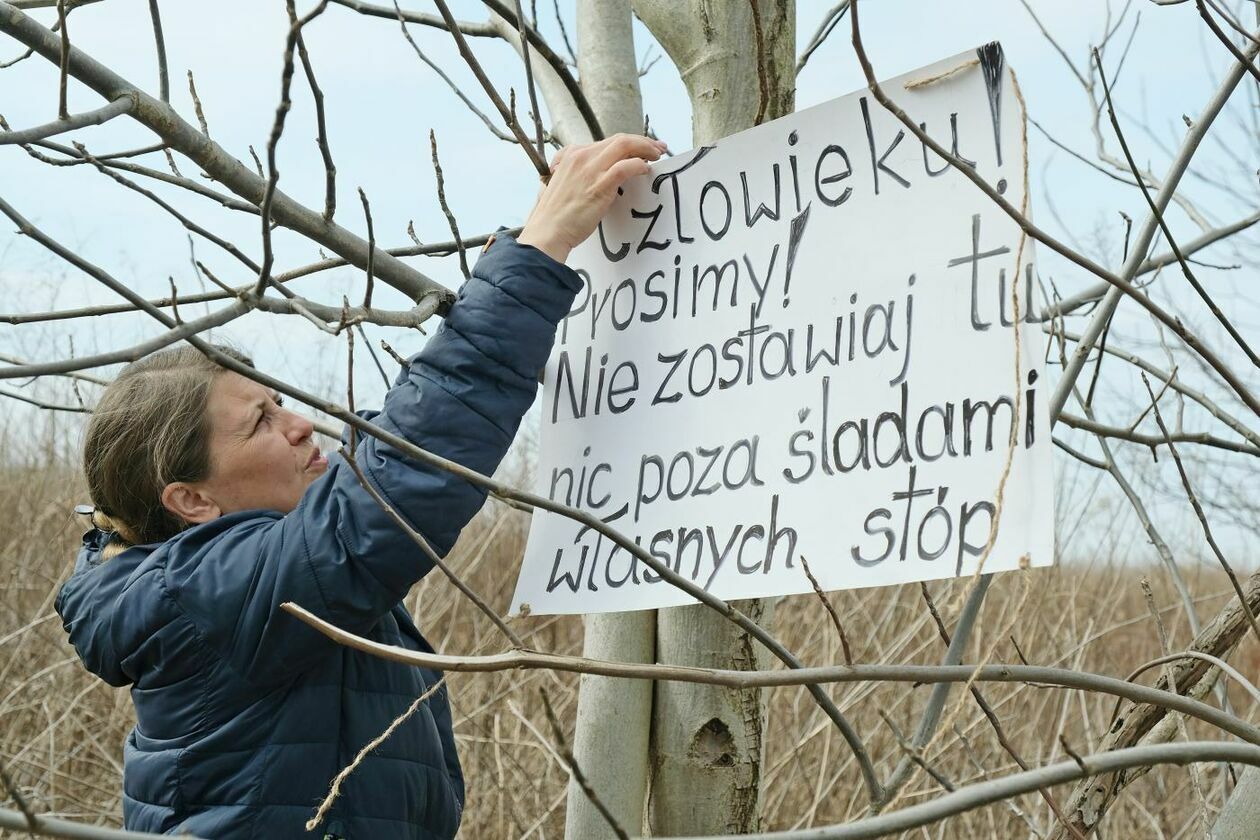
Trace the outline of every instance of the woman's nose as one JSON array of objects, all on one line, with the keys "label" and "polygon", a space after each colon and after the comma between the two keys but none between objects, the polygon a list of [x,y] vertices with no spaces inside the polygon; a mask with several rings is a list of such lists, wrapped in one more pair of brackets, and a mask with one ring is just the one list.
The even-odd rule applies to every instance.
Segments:
[{"label": "woman's nose", "polygon": [[293,445],[299,445],[311,437],[313,433],[314,429],[313,423],[308,419],[300,415],[290,412],[285,412],[288,414],[287,435],[289,442]]}]

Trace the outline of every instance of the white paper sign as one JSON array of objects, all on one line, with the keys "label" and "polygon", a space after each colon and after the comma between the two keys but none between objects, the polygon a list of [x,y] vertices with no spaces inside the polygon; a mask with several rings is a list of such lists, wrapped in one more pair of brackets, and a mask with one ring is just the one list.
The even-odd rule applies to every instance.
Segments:
[{"label": "white paper sign", "polygon": [[[812,591],[801,558],[827,591],[972,574],[986,547],[995,519],[999,525],[986,572],[1053,561],[1053,490],[1042,331],[1013,321],[1029,317],[1036,288],[1030,246],[1015,223],[961,174],[929,150],[864,90],[655,163],[651,174],[630,182],[597,233],[569,260],[588,281],[559,332],[545,375],[538,493],[592,512],[678,572],[725,600]],[[992,44],[885,83],[884,88],[945,147],[968,161],[1016,207],[1024,206],[1026,171],[1023,104],[998,44]],[[556,514],[536,512],[512,607],[514,613],[586,613],[664,607],[693,601],[608,538]]]}]

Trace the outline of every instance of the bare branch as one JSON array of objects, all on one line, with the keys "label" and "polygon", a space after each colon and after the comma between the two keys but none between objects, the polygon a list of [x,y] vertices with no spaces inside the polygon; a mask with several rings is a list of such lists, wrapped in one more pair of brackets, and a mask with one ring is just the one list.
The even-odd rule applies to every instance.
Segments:
[{"label": "bare branch", "polygon": [[[227,323],[247,313],[250,309],[249,305],[240,300],[213,313],[175,327],[154,338],[121,350],[107,352],[96,355],[0,368],[0,379],[18,378],[59,374],[120,363],[129,363],[177,342]],[[0,198],[0,208],[7,206]]]},{"label": "bare branch", "polygon": [[[59,4],[60,0],[12,0],[11,5],[18,9],[22,10],[53,7]],[[100,0],[65,0],[65,6],[68,11],[83,6],[102,1]]]},{"label": "bare branch", "polygon": [[323,217],[326,222],[331,222],[335,213],[336,201],[336,167],[333,161],[327,134],[324,94],[318,84],[303,35],[299,31],[297,39],[298,52],[315,105],[317,126],[317,141],[325,167],[325,208]]},{"label": "bare branch", "polygon": [[374,284],[373,263],[372,255],[375,250],[375,237],[373,223],[369,201],[364,190],[360,187],[358,191],[364,213],[368,236],[369,245],[368,254],[369,258],[366,270],[366,286],[363,304],[364,309],[370,308]]},{"label": "bare branch", "polygon": [[[115,304],[42,312],[19,314],[0,314],[0,322],[16,325],[30,323],[73,319],[131,312],[136,311],[138,307],[130,303]],[[462,240],[458,243],[452,241],[387,249],[385,253],[395,256],[447,256],[456,252],[461,244],[466,248],[475,248],[483,245],[493,234],[482,234]],[[346,266],[348,262],[341,258],[330,258],[274,276],[276,283],[281,284],[320,272]],[[186,304],[206,302],[241,297],[253,289],[253,283],[245,286],[234,287],[221,292],[211,292],[182,296],[179,302]],[[146,301],[150,306],[166,308],[174,304],[171,298],[160,298]],[[519,227],[503,231],[505,235],[519,234]]]},{"label": "bare branch", "polygon": [[169,81],[168,68],[164,37],[158,4],[158,0],[149,0],[150,15],[153,29],[157,56],[159,75],[159,98],[164,102],[169,103],[170,99],[169,92]]},{"label": "bare branch", "polygon": [[59,97],[58,114],[60,119],[65,120],[69,119],[67,104],[68,71],[70,47],[66,11],[66,0],[58,0],[57,4],[58,18],[58,23],[60,31],[59,72]]},{"label": "bare branch", "polygon": [[[1171,233],[1160,209],[1153,200],[1144,181],[1141,177],[1119,124],[1112,101],[1110,87],[1098,53],[1095,49],[1094,56],[1102,83],[1108,114],[1125,158],[1133,172],[1145,200],[1188,281],[1213,314],[1255,366],[1260,367],[1260,360],[1245,340],[1203,288],[1194,275]],[[1238,53],[1240,60],[1250,68],[1250,64]]]},{"label": "bare branch", "polygon": [[462,34],[445,0],[435,0],[440,13],[447,24],[447,28],[455,42],[461,55],[500,114],[505,123],[512,132],[542,179],[546,181],[550,176],[550,169],[540,150],[535,148],[526,136],[516,117],[503,101]]},{"label": "bare branch", "polygon": [[[967,598],[956,622],[953,637],[950,641],[940,667],[957,667],[961,662],[972,631],[982,606],[984,598],[992,581],[992,574],[986,574],[979,577]],[[950,684],[942,682],[935,685],[923,710],[912,743],[916,748],[921,748],[930,742],[936,730],[951,688]],[[912,770],[910,761],[903,758],[895,767],[884,786],[883,795],[877,802],[879,809],[889,804],[909,779]],[[967,668],[969,673],[979,673],[980,668]]]},{"label": "bare branch", "polygon": [[819,600],[828,614],[836,630],[841,643],[845,664],[852,665],[853,661],[849,640],[837,613],[809,568],[808,563],[802,554],[801,557],[802,568]]},{"label": "bare branch", "polygon": [[431,128],[430,133],[431,157],[436,183],[436,190],[439,204],[449,224],[453,239],[457,246],[461,271],[465,279],[471,278],[471,274],[466,256],[466,250],[459,233],[457,222],[447,203],[444,190],[444,179],[439,160],[438,149],[435,132]]},{"label": "bare branch", "polygon": [[545,159],[544,130],[539,106],[530,56],[529,40],[525,33],[525,28],[529,25],[523,13],[520,0],[515,0],[515,9],[518,25],[518,32],[520,36],[521,51],[526,77],[527,89],[536,137],[536,147],[539,155]]},{"label": "bare branch", "polygon": [[608,661],[528,650],[519,650],[483,656],[462,656],[425,653],[369,640],[336,627],[290,601],[280,607],[339,644],[395,662],[444,671],[478,673],[544,669],[567,673],[712,685],[743,689],[876,682],[943,684],[965,683],[969,681],[1035,684],[1097,692],[1188,714],[1253,744],[1260,745],[1260,728],[1212,706],[1171,691],[1153,688],[1108,676],[1064,668],[1005,664],[971,665],[838,665],[765,670],[710,669],[675,665]]},{"label": "bare branch", "polygon": [[[1197,403],[1214,417],[1251,443],[1255,447],[1260,448],[1260,434],[1245,425],[1239,420],[1227,412],[1203,392],[1189,386],[1173,372],[1164,371],[1137,355],[1113,346],[1108,346],[1102,351],[1119,358],[1158,378],[1168,386]],[[1079,340],[1079,335],[1061,329],[1057,334],[1068,340],[1075,341]]]},{"label": "bare branch", "polygon": [[412,37],[407,26],[407,19],[395,0],[395,7],[401,29],[406,40],[418,57],[423,62],[438,75],[474,115],[478,117],[492,134],[499,139],[509,142],[516,143],[516,138],[504,132],[495,125],[484,112],[477,107],[451,79],[439,65],[431,60],[419,47]]},{"label": "bare branch", "polygon": [[[260,205],[266,189],[266,180],[257,176],[232,156],[185,121],[167,104],[140,91],[136,86],[76,48],[71,48],[69,56],[69,71],[75,78],[111,101],[128,92],[135,95],[138,103],[133,117],[159,135],[169,146],[192,159],[207,173],[242,198]],[[362,268],[366,265],[366,242],[337,225],[324,222],[321,214],[312,211],[277,190],[273,198],[272,214],[273,220],[308,237]],[[56,61],[60,51],[59,39],[48,30],[4,0],[0,0],[0,30],[52,61]],[[418,301],[429,295],[438,295],[445,306],[453,297],[451,292],[406,264],[378,251],[375,256],[378,277]]]},{"label": "bare branch", "polygon": [[[81,381],[100,386],[108,385],[110,381],[92,375],[79,373],[68,373],[63,375],[74,380]],[[9,354],[0,353],[0,361],[13,365],[26,365],[30,363],[26,360]]]},{"label": "bare branch", "polygon": [[[18,832],[47,837],[62,838],[69,840],[159,840],[168,836],[141,832],[135,832],[92,825],[46,816],[35,815],[36,824],[33,828],[28,825],[25,815],[19,812],[0,808],[0,827]],[[81,2],[97,2],[97,0],[81,0]],[[190,836],[187,840],[197,840]]]},{"label": "bare branch", "polygon": [[1064,412],[1058,418],[1070,427],[1087,431],[1097,435],[1126,441],[1153,448],[1166,443],[1178,442],[1198,444],[1229,451],[1260,457],[1260,448],[1251,445],[1225,440],[1206,433],[1181,432],[1166,436],[1139,433],[1126,428],[1109,426],[1087,418]]},{"label": "bare branch", "polygon": [[[112,169],[129,172],[176,186],[212,200],[227,208],[257,216],[259,211],[256,205],[220,193],[193,180],[117,159],[117,158],[156,151],[171,152],[164,144],[159,143],[149,147],[112,154],[94,155],[96,159]],[[53,158],[36,151],[31,145],[23,147],[33,158],[54,166],[77,166],[89,163],[85,156],[73,148],[49,141],[40,141],[34,145],[68,156],[68,160]]]},{"label": "bare branch", "polygon": [[130,96],[125,94],[107,105],[95,110],[61,118],[55,121],[28,129],[8,132],[0,132],[0,145],[11,144],[29,144],[59,134],[90,126],[100,125],[114,118],[131,112],[135,106],[135,100]]},{"label": "bare branch", "polygon": [[795,72],[799,75],[812,55],[826,40],[842,19],[849,6],[849,0],[841,0],[826,13],[797,62]]},{"label": "bare branch", "polygon": [[[276,192],[279,175],[276,151],[292,104],[290,94],[294,65],[293,58],[297,40],[303,27],[326,9],[329,0],[323,0],[309,13],[301,18],[296,15],[295,0],[286,0],[286,8],[290,22],[283,55],[280,98],[266,148],[268,176],[260,207],[263,254],[263,260],[253,294],[259,297],[270,280],[270,273],[274,257],[271,236],[272,204]],[[367,269],[372,265],[374,248],[369,244],[366,253]],[[202,117],[203,133],[209,136]]]},{"label": "bare branch", "polygon": [[[599,140],[605,137],[597,118],[577,81],[573,76],[565,62],[550,46],[534,27],[527,24],[523,27],[530,44],[549,65],[563,85],[585,124],[592,140]],[[332,0],[338,4],[365,15],[393,19],[398,15],[390,7],[354,0]],[[455,24],[460,33],[472,37],[507,37],[494,23],[471,23],[456,20]],[[442,17],[411,12],[402,12],[407,22],[449,30],[450,24]],[[483,0],[486,6],[507,23],[511,30],[520,30],[515,13],[505,4],[496,0]]]},{"label": "bare branch", "polygon": [[37,398],[7,389],[0,388],[0,396],[26,403],[45,410],[58,411],[73,413],[91,413],[89,409],[83,406],[75,406],[51,403]]},{"label": "bare branch", "polygon": [[[1246,70],[1260,82],[1260,70],[1252,61],[1242,53],[1228,36],[1220,28],[1207,10],[1202,0],[1196,0],[1196,5],[1201,17],[1213,33]],[[1243,32],[1251,41],[1255,42],[1256,38],[1248,33]]]},{"label": "bare branch", "polygon": [[[969,690],[980,709],[992,728],[1001,746],[1023,771],[1029,770],[1030,766],[1021,756],[1010,741],[996,712],[977,686],[971,683]],[[951,638],[927,587],[926,583],[920,582],[921,594],[928,608],[942,640],[948,649],[951,642]],[[1066,824],[1066,820],[1056,800],[1046,787],[1037,790],[1048,806],[1060,821]],[[1073,827],[1071,829],[1078,840],[1085,840],[1084,836]]]},{"label": "bare branch", "polygon": [[[1248,745],[1215,741],[1203,741],[1172,744],[1147,745],[1095,755],[1076,756],[1071,760],[964,787],[921,804],[844,824],[800,830],[744,835],[751,840],[854,840],[899,835],[912,829],[932,824],[964,812],[1040,789],[1088,777],[1101,772],[1115,772],[1161,764],[1183,765],[1191,762],[1231,761],[1260,767],[1260,750]],[[681,838],[661,838],[661,840],[681,840]]]},{"label": "bare branch", "polygon": [[1252,696],[1256,701],[1260,703],[1260,690],[1253,683],[1227,662],[1220,658],[1209,654],[1197,651],[1183,651],[1162,656],[1144,663],[1130,673],[1127,679],[1132,680],[1150,668],[1187,658],[1193,658],[1205,661],[1226,673]]},{"label": "bare branch", "polygon": [[[1245,230],[1260,222],[1260,210],[1232,223],[1211,230],[1190,241],[1183,243],[1181,247],[1183,255],[1187,258],[1200,250]],[[1102,282],[1047,307],[1041,313],[1041,320],[1048,320],[1061,315],[1066,315],[1087,304],[1102,298],[1110,288],[1110,284]],[[1153,256],[1141,263],[1136,271],[1135,278],[1177,262],[1177,257],[1172,251]]]}]

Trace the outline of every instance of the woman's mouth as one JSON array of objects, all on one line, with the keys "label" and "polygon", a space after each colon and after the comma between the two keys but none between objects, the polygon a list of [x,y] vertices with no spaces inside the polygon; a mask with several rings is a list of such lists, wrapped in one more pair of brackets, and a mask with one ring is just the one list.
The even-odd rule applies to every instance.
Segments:
[{"label": "woman's mouth", "polygon": [[327,468],[327,458],[317,448],[311,455],[306,466],[306,470],[315,469]]}]

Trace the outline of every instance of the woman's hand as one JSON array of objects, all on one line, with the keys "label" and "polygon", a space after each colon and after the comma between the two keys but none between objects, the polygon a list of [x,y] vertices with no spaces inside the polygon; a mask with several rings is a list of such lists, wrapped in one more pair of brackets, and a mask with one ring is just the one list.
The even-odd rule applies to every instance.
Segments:
[{"label": "woman's hand", "polygon": [[630,177],[648,173],[648,161],[656,161],[667,148],[663,142],[632,134],[618,134],[593,144],[568,146],[560,150],[553,159],[551,179],[541,193],[517,241],[535,247],[560,262],[565,262],[570,251],[589,236],[607,211],[617,194],[618,187]]}]

